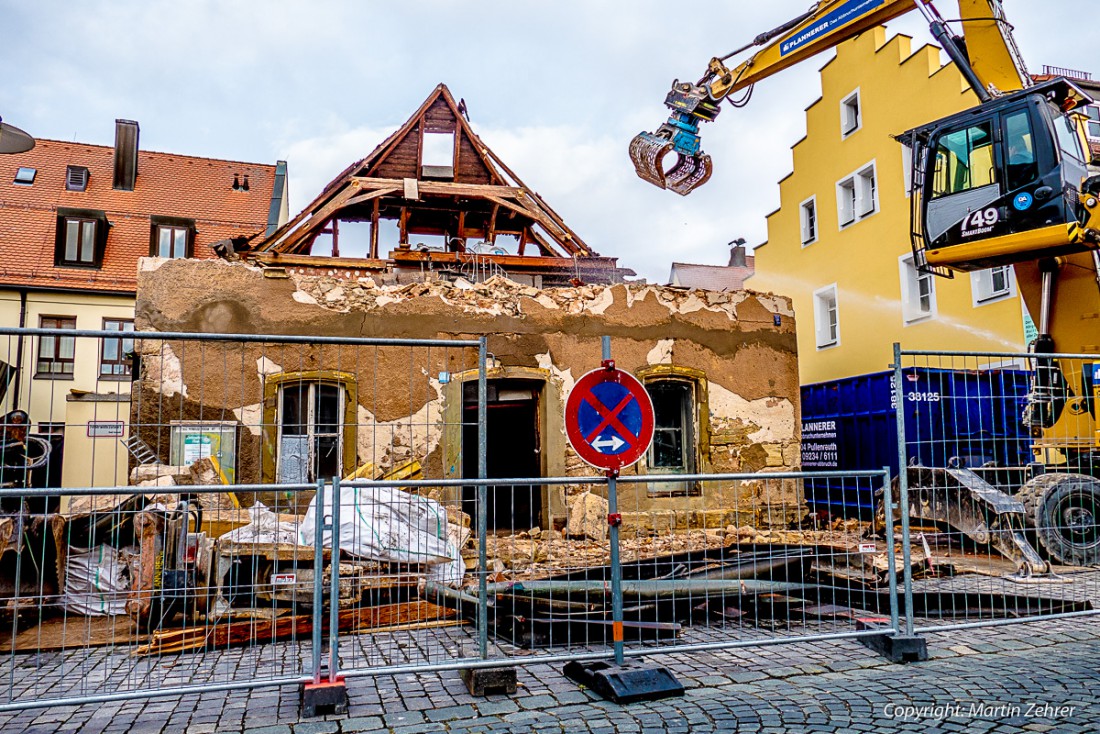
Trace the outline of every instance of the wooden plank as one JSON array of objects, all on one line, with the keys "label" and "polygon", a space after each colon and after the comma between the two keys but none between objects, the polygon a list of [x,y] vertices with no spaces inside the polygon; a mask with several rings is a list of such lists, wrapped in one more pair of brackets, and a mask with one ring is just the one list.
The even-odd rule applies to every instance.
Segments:
[{"label": "wooden plank", "polygon": [[[219,622],[209,626],[187,628],[175,630],[160,630],[154,633],[149,643],[135,648],[132,654],[136,656],[158,655],[203,649],[213,649],[271,642],[291,638],[303,638],[312,634],[312,615],[299,615],[272,620],[254,620]],[[339,612],[337,625],[341,631],[356,631],[373,630],[404,625],[418,625],[427,622],[453,619],[458,616],[457,611],[425,601],[420,600],[406,603],[352,609]],[[323,626],[327,629],[329,614],[323,614]]]},{"label": "wooden plank", "polygon": [[271,252],[269,253],[257,253],[252,259],[263,264],[273,266],[285,266],[327,268],[335,267],[353,269],[383,271],[388,267],[388,261],[384,259],[370,258],[351,258],[345,257],[335,258]]}]

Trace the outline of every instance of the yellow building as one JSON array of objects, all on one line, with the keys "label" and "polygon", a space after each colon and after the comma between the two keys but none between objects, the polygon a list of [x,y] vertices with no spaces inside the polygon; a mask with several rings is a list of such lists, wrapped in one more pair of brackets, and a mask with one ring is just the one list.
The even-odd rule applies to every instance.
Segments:
[{"label": "yellow building", "polygon": [[[115,147],[43,140],[26,153],[0,156],[0,327],[129,332],[133,330],[138,260],[143,257],[212,258],[215,242],[273,231],[287,220],[286,163],[271,165],[218,160],[139,150],[137,122],[118,120]],[[123,442],[128,436],[131,338],[32,336],[10,333],[0,339],[0,415],[17,410],[28,413],[32,434],[49,440],[53,447],[51,464],[32,478],[40,486],[109,486],[127,483],[128,452]]]},{"label": "yellow building", "polygon": [[747,285],[757,291],[769,290],[792,297],[798,321],[800,380],[805,385],[885,370],[892,361],[892,343],[899,342],[907,349],[936,350],[1018,351],[1025,347],[1027,318],[1010,267],[958,275],[949,280],[919,273],[913,266],[910,247],[909,151],[892,137],[922,123],[974,106],[978,102],[954,64],[942,65],[939,48],[926,45],[913,52],[909,36],[888,37],[882,26],[838,47],[835,58],[821,69],[822,96],[805,110],[807,135],[793,146],[794,171],[780,182],[781,207],[768,216],[768,241],[756,249],[756,274]]}]

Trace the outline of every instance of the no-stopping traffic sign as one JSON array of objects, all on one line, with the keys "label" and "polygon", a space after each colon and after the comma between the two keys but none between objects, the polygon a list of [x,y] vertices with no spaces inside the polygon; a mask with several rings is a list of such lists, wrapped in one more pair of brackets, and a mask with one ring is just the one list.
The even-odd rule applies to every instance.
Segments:
[{"label": "no-stopping traffic sign", "polygon": [[604,367],[588,372],[579,379],[567,398],[565,414],[566,433],[570,443],[581,459],[595,467],[607,470],[618,470],[636,463],[648,449],[652,441],[654,428],[654,416],[652,403],[642,383],[628,373],[615,368],[613,362],[607,361]]}]

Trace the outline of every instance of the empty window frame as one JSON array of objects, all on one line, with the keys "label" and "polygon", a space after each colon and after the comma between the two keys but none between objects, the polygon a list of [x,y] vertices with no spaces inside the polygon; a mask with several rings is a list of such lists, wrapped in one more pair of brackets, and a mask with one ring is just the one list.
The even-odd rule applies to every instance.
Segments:
[{"label": "empty window frame", "polygon": [[[76,337],[60,335],[39,336],[35,377],[51,379],[71,379],[74,373]],[[44,329],[76,329],[76,318],[69,316],[41,316],[39,326]]]},{"label": "empty window frame", "polygon": [[35,182],[37,171],[34,167],[18,167],[13,183],[25,186],[31,186]]},{"label": "empty window frame", "polygon": [[454,170],[456,135],[454,131],[425,131],[422,136],[421,157],[421,175],[426,178],[435,178],[454,179]]},{"label": "empty window frame", "polygon": [[932,199],[993,184],[997,182],[993,153],[992,122],[986,121],[963,129],[944,134],[936,140],[931,192]]},{"label": "empty window frame", "polygon": [[90,173],[88,167],[69,165],[66,171],[66,189],[70,191],[85,191],[88,185],[90,177]]},{"label": "empty window frame", "polygon": [[314,482],[319,478],[329,478],[344,474],[343,458],[344,454],[343,440],[346,393],[343,384],[310,380],[284,382],[279,388],[277,478],[280,483],[295,483]]},{"label": "empty window frame", "polygon": [[837,182],[836,189],[839,224],[841,230],[877,212],[877,185],[875,165],[873,161],[854,173]]},{"label": "empty window frame", "polygon": [[973,303],[975,307],[1002,300],[1014,296],[1016,292],[1015,287],[1014,275],[1012,266],[1006,265],[983,270],[971,272],[971,279]]},{"label": "empty window frame", "polygon": [[936,298],[934,278],[933,273],[923,272],[915,266],[912,254],[910,254],[899,257],[899,269],[903,318],[904,323],[909,324],[925,320],[934,316],[936,312]]},{"label": "empty window frame", "polygon": [[840,338],[837,288],[835,284],[816,290],[813,295],[816,347],[822,349],[837,346],[840,342]]},{"label": "empty window frame", "polygon": [[801,243],[803,247],[813,243],[817,240],[818,222],[817,223],[816,196],[811,196],[810,198],[802,202],[799,208]]},{"label": "empty window frame", "polygon": [[648,381],[646,387],[654,407],[654,438],[649,450],[648,463],[650,470],[659,473],[694,473],[696,469],[695,414],[695,396],[694,385],[690,380],[670,379]]},{"label": "empty window frame", "polygon": [[840,102],[841,134],[842,139],[847,137],[860,129],[862,120],[861,116],[860,93],[858,88]]},{"label": "empty window frame", "polygon": [[[101,341],[99,368],[99,378],[109,380],[118,380],[129,379],[131,374],[131,360],[127,355],[133,352],[135,340],[131,337],[105,338]],[[134,321],[130,319],[103,319],[103,330],[130,333],[134,332]]]}]

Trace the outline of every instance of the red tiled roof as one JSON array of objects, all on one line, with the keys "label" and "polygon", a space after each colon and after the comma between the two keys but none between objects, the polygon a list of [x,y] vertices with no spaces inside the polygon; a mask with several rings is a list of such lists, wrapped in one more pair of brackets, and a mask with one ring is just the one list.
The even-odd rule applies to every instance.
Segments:
[{"label": "red tiled roof", "polygon": [[[253,235],[266,227],[275,176],[275,165],[237,162],[138,150],[138,173],[133,192],[112,189],[114,147],[38,139],[35,149],[21,154],[0,156],[0,285],[123,292],[136,290],[137,259],[150,254],[151,215],[194,219],[196,229],[194,255],[200,258],[214,258],[210,244],[229,237]],[[54,266],[58,207],[104,211],[111,225],[101,269]],[[85,192],[66,191],[66,172],[69,165],[87,167],[91,173]],[[19,167],[32,167],[38,171],[32,186],[13,184]],[[249,192],[232,190],[233,175],[249,176]]]}]

